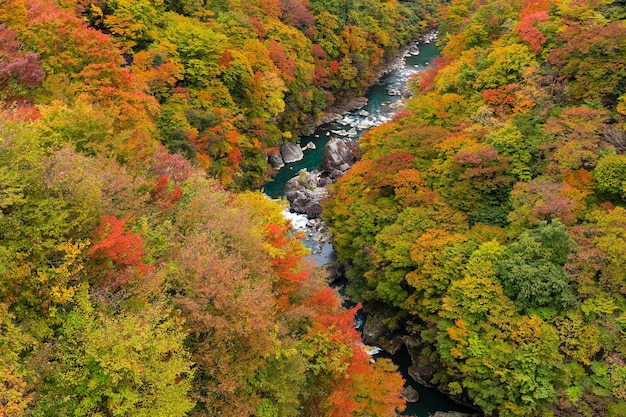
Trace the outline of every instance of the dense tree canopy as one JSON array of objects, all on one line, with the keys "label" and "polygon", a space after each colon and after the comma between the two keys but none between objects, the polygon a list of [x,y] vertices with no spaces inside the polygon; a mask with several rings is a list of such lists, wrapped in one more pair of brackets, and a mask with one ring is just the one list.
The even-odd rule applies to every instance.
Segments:
[{"label": "dense tree canopy", "polygon": [[[2,3],[0,35],[0,99],[34,97],[37,105],[59,100],[73,107],[79,98],[87,99],[98,113],[105,113],[125,135],[120,157],[131,159],[144,157],[152,151],[154,142],[161,141],[171,152],[184,154],[227,187],[242,189],[258,186],[268,175],[265,151],[290,140],[312,126],[326,108],[346,98],[360,94],[374,82],[383,63],[430,24],[429,15],[436,10],[437,1],[411,2],[383,1],[323,2],[305,0],[247,1],[157,1],[101,0],[95,1],[12,0]],[[38,87],[45,72],[46,80]]]},{"label": "dense tree canopy", "polygon": [[337,416],[393,416],[404,407],[401,376],[389,360],[371,361],[354,326],[354,310],[343,309],[340,296],[328,287],[321,272],[305,260],[309,253],[282,214],[283,206],[256,192],[235,194],[225,188],[249,189],[267,178],[266,150],[294,137],[336,101],[361,93],[375,78],[384,61],[428,24],[435,3],[416,4],[392,1],[353,1],[348,11],[342,3],[295,0],[258,1],[0,0],[0,416]]},{"label": "dense tree canopy", "polygon": [[453,394],[468,397],[491,416],[623,416],[626,409],[623,373],[626,365],[624,275],[624,237],[626,115],[624,111],[623,4],[617,1],[452,1],[442,10],[442,56],[421,77],[406,111],[389,123],[371,130],[360,140],[362,159],[337,183],[323,213],[331,226],[339,258],[348,265],[349,292],[368,306],[385,306],[394,314],[386,320],[389,327],[403,335],[421,369],[433,369],[428,379]]},{"label": "dense tree canopy", "polygon": [[311,416],[393,416],[405,401],[399,396],[404,380],[385,359],[372,364],[353,325],[354,310],[344,310],[339,296],[327,286],[321,275],[305,259],[307,251],[282,215],[282,206],[259,193],[230,194],[183,158],[160,149],[141,176],[110,158],[80,155],[67,141],[60,146],[47,144],[41,130],[48,119],[33,122],[15,121],[16,113],[5,113],[0,132],[2,198],[0,208],[0,361],[2,365],[1,408],[3,415],[62,416],[71,415],[162,416]]},{"label": "dense tree canopy", "polygon": [[[281,214],[281,206],[254,192],[235,194],[225,189],[252,189],[269,176],[265,153],[314,125],[324,109],[361,92],[374,81],[383,63],[433,22],[440,1],[231,0],[3,0],[0,9],[0,416],[393,416],[403,407],[401,378],[389,360],[370,361],[353,326],[353,314],[306,259],[307,251]],[[385,323],[401,335],[432,381],[453,395],[466,396],[491,416],[624,416],[626,405],[626,123],[625,15],[623,1],[451,0],[440,11],[442,55],[420,79],[405,112],[361,138],[362,159],[336,185],[324,209],[340,260],[348,265],[349,294],[367,305],[383,305],[391,312]]]}]

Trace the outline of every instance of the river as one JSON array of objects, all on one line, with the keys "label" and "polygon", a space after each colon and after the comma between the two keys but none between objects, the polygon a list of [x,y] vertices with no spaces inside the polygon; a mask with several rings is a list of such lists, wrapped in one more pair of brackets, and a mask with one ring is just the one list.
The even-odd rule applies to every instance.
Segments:
[{"label": "river", "polygon": [[[378,84],[371,87],[366,96],[369,100],[365,107],[351,112],[344,118],[344,123],[355,121],[373,126],[389,120],[399,109],[394,106],[402,97],[395,95],[390,97],[389,90],[402,90],[407,83],[408,78],[424,69],[439,53],[437,46],[433,43],[419,46],[420,54],[406,57],[404,66],[389,73],[379,80]],[[306,168],[309,172],[316,169],[320,169],[321,160],[324,147],[331,137],[333,131],[343,130],[348,131],[352,126],[344,125],[339,122],[320,126],[313,135],[300,137],[300,145],[305,145],[309,142],[313,142],[316,146],[316,150],[307,150],[303,160],[294,163],[288,164],[278,172],[272,180],[264,185],[263,189],[267,195],[273,198],[278,198],[284,196],[284,184],[301,169]],[[363,110],[367,111],[369,115],[364,117],[358,114]],[[367,129],[359,130],[359,132],[355,139]]]},{"label": "river", "polygon": [[[266,183],[263,188],[264,192],[272,198],[284,197],[284,184],[296,175],[299,170],[305,168],[309,171],[319,170],[324,147],[331,137],[336,136],[338,131],[349,131],[352,127],[360,124],[363,129],[357,129],[357,134],[351,138],[356,139],[370,127],[390,120],[401,109],[397,105],[401,97],[397,95],[389,95],[390,91],[395,94],[404,89],[410,77],[424,69],[439,53],[435,43],[419,45],[419,54],[405,57],[404,62],[384,77],[367,92],[366,96],[369,100],[365,107],[348,113],[341,121],[321,126],[312,135],[300,137],[301,146],[313,141],[317,149],[305,151],[303,160],[288,164],[277,173],[271,182]],[[426,417],[437,411],[451,411],[472,412],[466,408],[457,404],[436,390],[422,386],[412,381],[407,371],[410,361],[407,352],[392,358],[410,385],[417,389],[420,395],[420,401],[409,405],[401,415],[420,417]],[[304,242],[312,251],[312,257],[319,266],[336,260],[332,244],[319,242],[309,236]],[[306,230],[307,216],[286,212],[285,214],[291,219],[295,229]],[[362,318],[357,318],[357,328],[362,325]]]},{"label": "river", "polygon": [[[332,123],[320,126],[312,135],[300,137],[300,144],[304,146],[309,142],[313,142],[317,149],[304,151],[304,159],[297,162],[288,164],[277,173],[272,180],[264,185],[263,190],[270,198],[284,198],[284,187],[286,182],[295,176],[299,170],[306,168],[309,172],[320,169],[322,155],[325,146],[332,136],[338,136],[332,131],[349,131],[353,125],[361,123],[362,126],[374,126],[390,120],[401,109],[396,106],[401,99],[399,95],[389,95],[390,90],[402,91],[411,76],[423,70],[440,53],[434,42],[429,44],[423,44],[419,46],[419,54],[405,57],[399,64],[397,68],[381,78],[377,84],[370,88],[366,95],[368,102],[363,108],[348,113],[341,122]],[[313,252],[312,257],[319,266],[334,261],[334,251],[330,243],[320,243],[309,237],[304,242]],[[306,230],[307,216],[286,213],[291,219],[295,229]],[[356,139],[368,129],[358,129],[357,135],[352,139]],[[370,114],[360,117],[359,113],[364,110]]]}]

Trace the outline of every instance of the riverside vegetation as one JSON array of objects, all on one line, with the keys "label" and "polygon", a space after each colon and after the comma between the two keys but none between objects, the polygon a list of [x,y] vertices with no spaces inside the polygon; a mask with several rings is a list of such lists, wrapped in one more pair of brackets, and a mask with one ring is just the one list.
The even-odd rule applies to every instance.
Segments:
[{"label": "riverside vegetation", "polygon": [[626,157],[626,71],[624,56],[626,45],[626,9],[622,1],[452,0],[441,13],[442,55],[419,79],[415,96],[393,121],[371,130],[360,139],[361,159],[334,187],[322,215],[331,228],[339,260],[348,265],[348,292],[387,327],[377,334],[382,345],[402,340],[414,360],[412,372],[453,395],[470,400],[491,416],[626,416]]},{"label": "riverside vegetation", "polygon": [[337,184],[322,214],[332,227],[339,258],[349,266],[349,291],[371,311],[380,311],[389,332],[406,343],[421,376],[451,394],[471,400],[491,416],[624,416],[626,412],[626,237],[626,150],[625,13],[621,0],[529,1],[261,0],[0,0],[0,416],[394,416],[403,407],[401,378],[389,360],[370,361],[353,326],[354,310],[343,310],[339,298],[305,259],[306,251],[281,214],[281,206],[250,190],[269,177],[266,155],[316,124],[324,109],[352,95],[360,95],[399,48],[431,26],[436,12],[444,46],[437,67],[421,76],[417,96],[393,122],[378,127],[360,139],[362,158]]},{"label": "riverside vegetation", "polygon": [[389,58],[430,24],[435,5],[429,2],[300,0],[138,0],[1,0],[0,5],[0,375],[0,416],[329,416],[394,416],[403,406],[401,377],[388,359],[371,362],[353,325],[354,310],[342,309],[340,297],[327,286],[320,272],[306,261],[307,252],[282,215],[283,206],[252,190],[270,175],[266,154],[315,124],[324,109],[342,99],[361,94]]}]

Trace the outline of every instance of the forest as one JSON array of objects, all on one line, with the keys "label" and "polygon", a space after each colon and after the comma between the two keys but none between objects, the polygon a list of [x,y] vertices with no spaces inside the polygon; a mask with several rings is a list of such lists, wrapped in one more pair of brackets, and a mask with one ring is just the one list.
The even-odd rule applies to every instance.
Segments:
[{"label": "forest", "polygon": [[[388,335],[404,343],[424,379],[450,395],[479,407],[486,416],[626,417],[626,59],[626,4],[617,0],[0,0],[0,416],[117,416],[393,417],[404,408],[402,377],[388,359],[371,360],[353,323],[356,309],[383,316]],[[326,109],[364,92],[406,44],[435,25],[440,32],[441,57],[414,81],[412,98],[394,120],[371,130],[359,140],[361,160],[333,186],[322,215],[330,226],[339,260],[347,266],[348,295],[360,304],[349,310],[307,258],[308,252],[281,212],[285,206],[255,190],[272,175],[266,155],[314,127]]]},{"label": "forest", "polygon": [[400,48],[434,23],[437,3],[387,0],[0,0],[0,416],[199,417],[203,416],[312,417],[393,417],[406,403],[400,395],[404,381],[389,359],[371,360],[354,325],[355,308],[345,309],[340,296],[328,286],[322,273],[307,260],[308,251],[283,215],[284,203],[272,201],[255,189],[271,175],[266,155],[312,126],[326,108],[363,92]]},{"label": "forest", "polygon": [[470,400],[490,416],[626,416],[626,103],[626,7],[623,1],[603,0],[451,0],[439,14],[442,54],[414,83],[415,96],[393,121],[371,130],[360,139],[361,159],[335,186],[322,214],[333,230],[335,247],[341,261],[348,265],[349,293],[370,311],[382,312],[389,334],[404,341],[423,378],[452,395]]}]

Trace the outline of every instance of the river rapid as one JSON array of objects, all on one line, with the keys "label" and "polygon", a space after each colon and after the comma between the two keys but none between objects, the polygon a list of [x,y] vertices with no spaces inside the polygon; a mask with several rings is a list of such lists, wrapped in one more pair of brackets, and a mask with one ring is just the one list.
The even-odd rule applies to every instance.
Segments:
[{"label": "river rapid", "polygon": [[[356,140],[370,128],[388,121],[402,109],[403,100],[400,94],[406,87],[410,78],[423,70],[440,52],[433,42],[419,45],[419,54],[415,55],[407,54],[399,59],[393,70],[379,80],[367,93],[368,103],[364,107],[347,113],[340,121],[320,126],[312,135],[300,137],[300,143],[303,147],[309,142],[313,142],[315,149],[305,151],[303,160],[288,164],[277,173],[271,182],[264,184],[263,191],[271,198],[283,198],[285,183],[303,169],[311,171],[320,169],[324,147],[331,137],[341,137],[348,138],[347,132],[353,129],[351,139]],[[401,415],[420,417],[426,417],[437,411],[451,411],[472,412],[466,408],[457,404],[436,390],[422,386],[414,382],[408,374],[409,358],[404,349],[402,353],[392,358],[399,368],[408,384],[412,386],[420,393],[419,403],[407,404],[407,408]],[[285,214],[292,222],[294,229],[308,233],[304,243],[312,252],[311,257],[317,265],[321,266],[335,261],[335,254],[331,243],[322,240],[308,227],[310,223],[306,215],[292,213],[286,210]],[[357,317],[357,329],[363,325],[363,317]],[[383,351],[376,355],[388,356]]]}]

